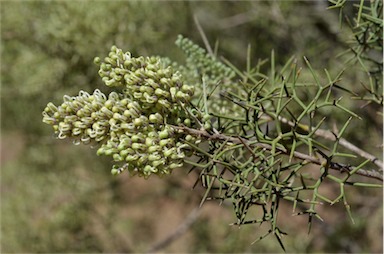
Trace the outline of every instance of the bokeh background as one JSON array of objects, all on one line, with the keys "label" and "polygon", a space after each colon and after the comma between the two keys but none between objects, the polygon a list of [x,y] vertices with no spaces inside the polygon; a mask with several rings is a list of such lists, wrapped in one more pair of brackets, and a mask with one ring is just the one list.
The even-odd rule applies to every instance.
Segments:
[{"label": "bokeh background", "polygon": [[[245,66],[248,43],[252,46],[252,61],[268,58],[273,48],[279,66],[292,55],[308,57],[315,69],[327,69],[336,74],[343,62],[333,57],[346,48],[347,29],[340,30],[337,11],[326,11],[327,2],[321,0],[303,2],[295,1],[107,1],[1,1],[1,253],[40,252],[104,252],[111,253],[146,252],[177,230],[199,204],[204,191],[198,187],[192,190],[197,175],[181,169],[162,179],[155,176],[147,180],[122,174],[116,177],[110,174],[111,160],[97,157],[94,149],[54,139],[50,127],[42,123],[41,112],[49,101],[59,104],[64,94],[77,95],[79,90],[91,92],[95,89],[107,91],[97,73],[98,69],[93,63],[94,56],[105,56],[111,46],[115,45],[136,55],[161,55],[182,63],[184,54],[173,44],[179,33],[204,46],[193,16],[198,19],[211,44],[219,43],[219,53],[241,69]],[[307,235],[307,217],[291,216],[291,206],[287,206],[280,219],[289,235],[283,239],[288,252],[296,253],[301,252],[382,252],[382,189],[350,189],[349,199],[356,224],[351,223],[342,204],[322,207],[321,214],[326,222],[314,222],[311,234]],[[176,239],[159,248],[158,252],[251,252],[260,253],[283,252],[273,237],[251,245],[260,235],[263,227],[251,226],[236,227],[228,225],[236,220],[230,205],[206,202],[190,227]],[[374,116],[371,121],[356,126],[353,130],[355,141],[363,148],[381,156],[380,145],[382,138],[381,120]],[[344,76],[345,84],[353,85],[362,73],[352,71]],[[338,191],[336,186],[329,186],[329,193]],[[353,7],[346,7],[346,13],[353,13]]]}]

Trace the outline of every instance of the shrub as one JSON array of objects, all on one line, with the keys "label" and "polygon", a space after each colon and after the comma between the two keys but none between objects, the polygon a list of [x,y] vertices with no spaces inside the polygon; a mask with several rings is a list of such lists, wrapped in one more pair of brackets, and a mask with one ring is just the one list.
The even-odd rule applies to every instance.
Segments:
[{"label": "shrub", "polygon": [[[231,202],[237,218],[236,225],[269,223],[269,229],[257,241],[272,233],[284,250],[282,238],[285,233],[278,218],[283,200],[292,202],[294,213],[308,216],[308,230],[310,231],[313,219],[323,220],[317,210],[323,203],[334,204],[342,201],[347,212],[353,222],[350,206],[347,200],[347,186],[364,187],[380,187],[382,185],[363,180],[369,178],[382,181],[382,160],[352,144],[347,138],[354,134],[350,129],[350,125],[366,118],[347,100],[366,101],[375,108],[383,104],[381,79],[382,63],[375,58],[376,51],[382,52],[382,39],[381,4],[378,0],[367,5],[359,4],[356,23],[352,25],[355,40],[350,45],[351,57],[345,62],[345,67],[333,76],[324,68],[324,74],[319,74],[305,56],[302,65],[297,58],[291,57],[280,70],[276,68],[274,50],[271,54],[268,73],[262,71],[263,62],[251,65],[251,47],[248,48],[247,66],[243,72],[227,60],[218,58],[211,50],[207,51],[183,36],[177,37],[176,44],[185,54],[186,60],[184,65],[161,57],[137,57],[114,46],[104,60],[95,57],[95,63],[100,66],[99,74],[105,85],[115,89],[108,96],[96,89],[92,95],[82,91],[75,97],[64,96],[64,102],[59,106],[49,103],[43,113],[43,122],[52,125],[58,138],[72,138],[75,143],[92,143],[99,146],[97,154],[111,156],[116,163],[111,172],[117,174],[127,169],[133,175],[148,177],[152,174],[163,175],[170,174],[173,169],[192,165],[191,170],[199,170],[198,180],[206,191],[201,203],[209,199]],[[358,64],[366,73],[368,83],[361,82],[362,89],[344,86],[342,76],[351,69],[353,64]],[[327,197],[323,187],[330,183],[339,186],[339,194]],[[343,7],[342,3],[334,2],[332,8]]]}]

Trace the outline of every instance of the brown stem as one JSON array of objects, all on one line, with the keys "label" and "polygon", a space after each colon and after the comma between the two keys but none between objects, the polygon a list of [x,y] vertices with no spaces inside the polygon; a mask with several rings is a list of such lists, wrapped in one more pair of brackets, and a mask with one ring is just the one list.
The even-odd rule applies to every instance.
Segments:
[{"label": "brown stem", "polygon": [[179,225],[177,229],[169,235],[163,240],[157,243],[148,250],[147,253],[154,253],[159,251],[164,248],[183,235],[192,225],[197,219],[200,214],[200,210],[199,208],[195,208],[188,216],[184,221],[183,223]]},{"label": "brown stem", "polygon": [[[173,127],[191,135],[204,137],[208,140],[214,140],[227,141],[231,142],[235,144],[246,144],[249,146],[255,146],[267,149],[268,150],[272,150],[272,145],[266,144],[259,142],[252,142],[252,144],[249,140],[239,137],[233,137],[227,136],[223,134],[217,133],[211,134],[204,130],[198,130],[190,128],[183,126],[173,126]],[[296,151],[292,153],[294,157],[311,163],[319,165],[323,165],[325,161]],[[370,178],[373,178],[378,180],[383,181],[383,176],[378,172],[371,170],[359,169],[356,174]],[[342,172],[349,172],[355,169],[355,167],[338,163],[331,162],[328,168]],[[290,153],[286,148],[276,147],[275,150],[284,154],[289,155]]]},{"label": "brown stem", "polygon": [[[372,155],[357,147],[345,139],[343,138],[339,138],[339,144],[360,156],[364,158],[368,159],[379,167],[379,171],[383,172],[383,162],[373,155]],[[331,131],[320,129],[319,129],[315,131],[315,135],[332,141],[336,141],[337,140],[337,136],[333,133]],[[295,123],[286,119],[282,117],[279,117],[279,120],[283,123],[285,123],[291,126],[295,126]],[[310,131],[310,127],[306,125],[300,124],[297,126],[304,130],[309,132]]]}]

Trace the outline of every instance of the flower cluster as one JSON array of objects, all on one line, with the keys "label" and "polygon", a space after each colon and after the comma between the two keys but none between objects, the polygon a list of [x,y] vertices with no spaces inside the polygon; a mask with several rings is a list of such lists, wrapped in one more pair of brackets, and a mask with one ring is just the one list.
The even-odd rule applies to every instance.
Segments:
[{"label": "flower cluster", "polygon": [[216,59],[215,57],[210,55],[202,48],[189,39],[185,38],[181,35],[179,35],[175,43],[180,49],[184,51],[184,53],[188,56],[187,61],[191,61],[192,65],[199,70],[200,74],[204,74],[208,76],[210,80],[216,83],[224,79],[229,79],[234,78],[235,74],[233,70],[221,62]]},{"label": "flower cluster", "polygon": [[123,93],[130,97],[132,100],[137,101],[146,113],[160,112],[167,113],[174,112],[180,109],[180,103],[185,103],[190,101],[194,91],[194,87],[184,84],[180,73],[173,71],[172,67],[163,65],[159,57],[143,57],[133,58],[129,52],[123,53],[124,52],[113,45],[108,57],[107,56],[102,63],[100,58],[95,58],[95,63],[100,65],[99,75],[107,86],[114,87],[123,87]]},{"label": "flower cluster", "polygon": [[109,121],[113,113],[110,109],[110,105],[112,105],[116,93],[111,93],[108,101],[104,94],[96,89],[92,95],[80,90],[79,96],[75,97],[71,97],[66,95],[63,98],[64,102],[59,106],[57,107],[51,102],[47,105],[43,112],[43,122],[52,126],[59,139],[74,138],[75,143],[79,143],[90,144],[92,141],[101,142],[107,138],[110,127]]},{"label": "flower cluster", "polygon": [[[111,156],[118,164],[113,166],[112,173],[118,173],[127,168],[131,173],[146,177],[152,174],[163,175],[168,174],[175,168],[183,166],[184,150],[189,146],[182,142],[183,138],[191,141],[191,137],[177,131],[170,126],[182,124],[188,126],[205,123],[200,113],[190,114],[196,110],[189,104],[194,92],[193,86],[184,85],[181,73],[173,71],[171,67],[164,65],[158,57],[143,57],[133,58],[129,52],[124,53],[114,45],[108,55],[103,62],[99,58],[95,58],[95,63],[100,66],[99,74],[106,85],[111,87],[122,88],[118,91],[110,93],[108,97],[98,90],[91,95],[81,90],[77,97],[64,96],[64,102],[58,107],[49,102],[43,113],[43,122],[52,125],[55,132],[60,139],[73,138],[75,142],[87,144],[93,142],[101,145],[96,154]],[[192,138],[193,141],[198,142],[197,138]]]},{"label": "flower cluster", "polygon": [[227,100],[220,97],[219,92],[222,91],[236,91],[237,87],[233,80],[236,75],[234,71],[214,56],[206,52],[207,51],[189,39],[179,35],[175,43],[183,51],[186,56],[186,62],[185,66],[180,66],[178,68],[183,75],[188,78],[188,82],[196,86],[195,98],[198,98],[203,95],[203,85],[206,85],[206,92],[211,97],[207,104],[211,112],[224,115],[229,114],[238,116],[241,108],[237,107],[232,103]]}]

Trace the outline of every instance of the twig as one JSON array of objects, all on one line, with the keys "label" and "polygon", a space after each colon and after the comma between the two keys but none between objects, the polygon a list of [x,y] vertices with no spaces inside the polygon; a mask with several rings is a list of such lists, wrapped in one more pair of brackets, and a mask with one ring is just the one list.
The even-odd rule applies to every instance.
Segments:
[{"label": "twig", "polygon": [[200,209],[199,207],[192,210],[192,211],[187,217],[182,224],[179,225],[177,229],[161,241],[153,245],[147,252],[148,253],[152,253],[157,252],[164,248],[183,235],[191,226],[196,220],[200,214]]},{"label": "twig", "polygon": [[[379,167],[379,171],[383,171],[384,166],[383,162],[373,155],[372,155],[357,147],[345,139],[343,138],[339,138],[339,144],[360,156],[366,159],[368,159]],[[337,138],[335,134],[330,131],[321,129],[319,129],[315,131],[315,135],[332,141],[336,141]],[[277,118],[283,123],[285,123],[293,127],[293,126],[297,125],[295,123],[286,119],[282,117]],[[311,128],[307,125],[299,124],[297,126],[306,131],[310,132]],[[268,115],[268,118],[273,119],[269,117]]]},{"label": "twig", "polygon": [[214,57],[214,54],[211,47],[205,34],[204,31],[201,26],[196,15],[194,15],[194,21],[202,38],[206,48],[209,54],[213,57]]},{"label": "twig", "polygon": [[256,14],[254,10],[251,10],[251,11],[240,13],[230,17],[225,18],[219,21],[219,29],[226,29],[235,27],[252,21],[253,19],[254,21],[257,17],[257,12]]},{"label": "twig", "polygon": [[[175,128],[192,135],[197,136],[205,137],[209,140],[219,140],[224,141],[226,140],[235,144],[240,144],[244,143],[250,146],[255,146],[267,149],[268,150],[273,150],[271,145],[259,142],[254,142],[250,143],[250,141],[246,139],[239,137],[233,137],[227,136],[223,134],[211,134],[204,130],[198,130],[190,128],[183,126],[182,127],[178,126],[172,126]],[[314,157],[295,151],[293,153],[293,157],[315,164],[319,165],[323,165],[324,161]],[[378,180],[383,181],[383,176],[378,172],[371,170],[359,169],[356,174],[370,178],[373,178]],[[338,163],[331,162],[329,166],[330,169],[336,170],[340,172],[349,172],[355,169],[355,167]],[[287,155],[290,155],[290,153],[287,149],[279,147],[275,147],[275,150]]]}]

